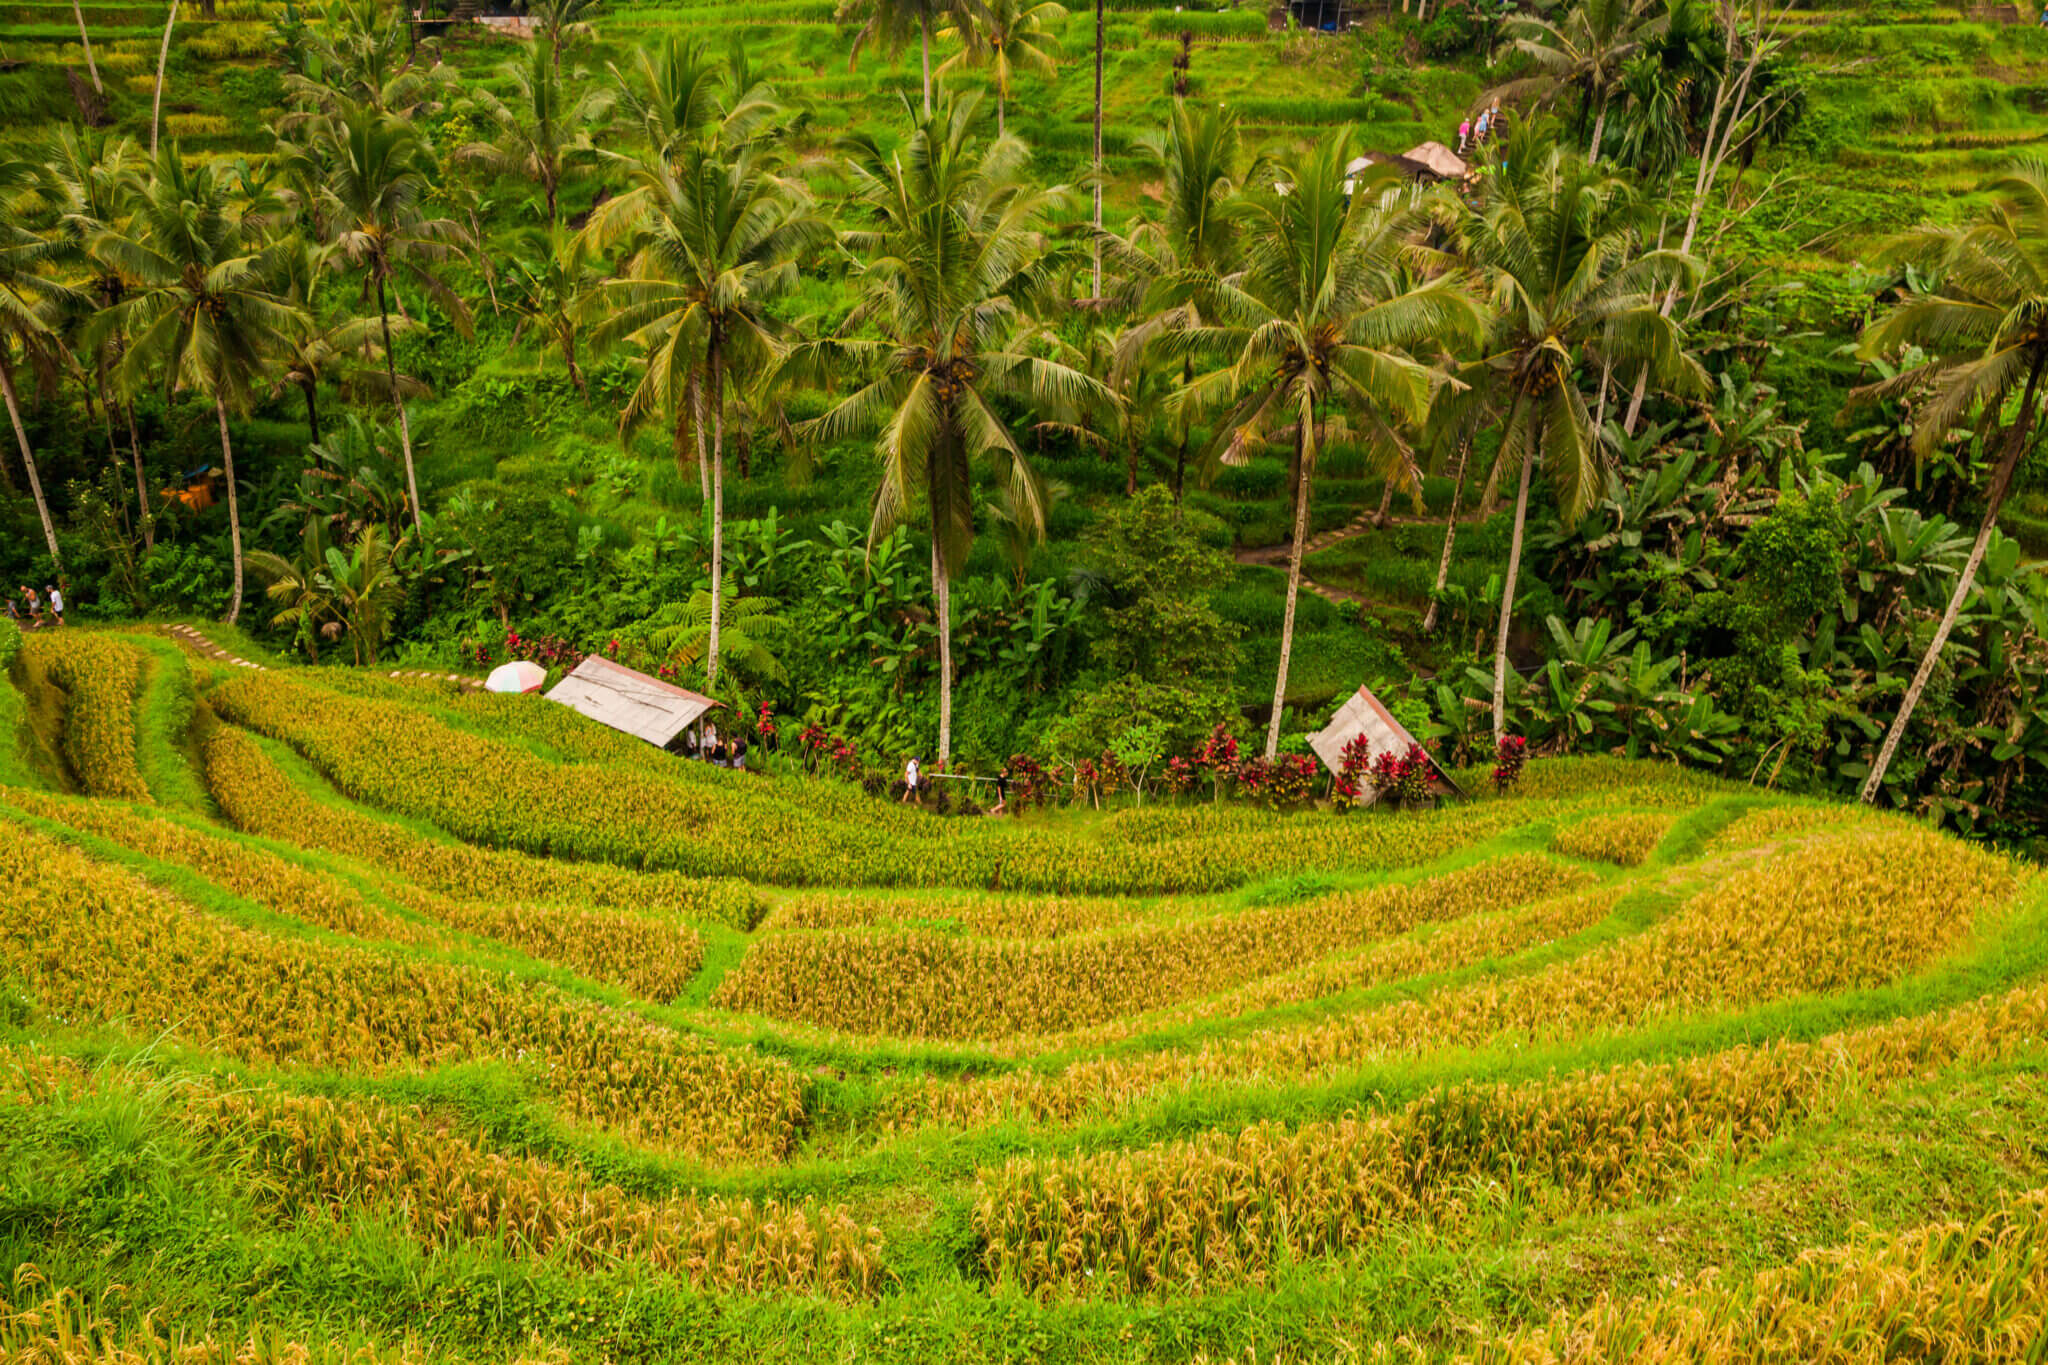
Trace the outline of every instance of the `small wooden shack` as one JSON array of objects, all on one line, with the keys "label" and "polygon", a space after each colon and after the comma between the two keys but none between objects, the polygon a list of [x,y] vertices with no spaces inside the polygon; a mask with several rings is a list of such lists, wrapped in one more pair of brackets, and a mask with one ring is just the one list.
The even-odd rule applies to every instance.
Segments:
[{"label": "small wooden shack", "polygon": [[587,657],[545,695],[545,699],[567,705],[591,720],[664,748],[722,702],[673,685],[594,654]]},{"label": "small wooden shack", "polygon": [[[1369,762],[1384,753],[1406,754],[1411,747],[1421,747],[1414,738],[1367,687],[1361,686],[1324,729],[1308,737],[1311,748],[1333,776],[1341,776],[1344,752],[1353,739],[1363,735],[1369,742]],[[1433,773],[1432,790],[1441,795],[1467,796],[1431,756],[1429,760]],[[1370,805],[1378,799],[1379,791],[1366,781],[1361,792],[1362,804]]]}]

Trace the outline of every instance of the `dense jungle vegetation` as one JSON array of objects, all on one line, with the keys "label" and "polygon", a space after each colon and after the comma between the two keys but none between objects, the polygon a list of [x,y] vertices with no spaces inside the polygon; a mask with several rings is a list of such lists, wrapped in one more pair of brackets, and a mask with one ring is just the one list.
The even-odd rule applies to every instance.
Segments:
[{"label": "dense jungle vegetation", "polygon": [[[0,468],[0,570],[8,587],[64,582],[73,622],[214,617],[243,628],[247,653],[442,671],[602,652],[825,736],[851,769],[893,770],[910,753],[990,774],[1014,759],[1125,778],[1193,759],[1219,723],[1276,762],[1364,682],[1451,765],[1490,761],[1502,736],[1542,753],[1657,757],[1789,791],[1860,795],[2005,841],[2041,835],[2045,600],[2033,557],[2048,546],[2048,473],[2036,424],[2048,341],[2048,32],[2012,5],[1769,5],[1760,0],[1374,0],[1342,34],[1302,27],[1321,11],[919,0],[741,6],[536,2],[525,40],[356,5],[15,3],[0,12],[0,363],[13,431]],[[1500,101],[1469,180],[1423,185],[1391,157],[1456,130]]]}]

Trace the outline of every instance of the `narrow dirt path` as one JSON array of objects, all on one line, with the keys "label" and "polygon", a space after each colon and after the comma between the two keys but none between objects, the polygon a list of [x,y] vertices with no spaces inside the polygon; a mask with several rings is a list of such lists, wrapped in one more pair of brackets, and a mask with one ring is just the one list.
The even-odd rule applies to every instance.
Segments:
[{"label": "narrow dirt path", "polygon": [[[266,671],[265,666],[236,656],[191,626],[182,622],[167,627],[168,634],[185,648],[203,658],[257,671]],[[450,673],[440,673],[427,670],[395,670],[386,675],[394,679],[417,678],[450,683],[467,692],[482,691],[485,685],[482,679]]]}]

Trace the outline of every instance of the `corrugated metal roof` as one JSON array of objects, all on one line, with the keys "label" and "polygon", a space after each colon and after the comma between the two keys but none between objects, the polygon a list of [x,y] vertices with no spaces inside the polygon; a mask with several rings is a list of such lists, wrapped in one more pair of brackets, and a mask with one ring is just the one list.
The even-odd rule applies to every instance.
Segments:
[{"label": "corrugated metal roof", "polygon": [[[1365,735],[1369,742],[1369,762],[1386,751],[1404,755],[1410,746],[1419,746],[1413,737],[1367,687],[1361,686],[1324,729],[1308,737],[1311,748],[1333,775],[1341,775],[1344,750],[1356,736]],[[1439,778],[1450,790],[1464,794],[1432,758],[1431,763]],[[1377,799],[1378,791],[1368,781],[1364,787],[1373,792],[1366,805]]]},{"label": "corrugated metal roof", "polygon": [[548,700],[566,704],[588,718],[662,748],[707,712],[722,703],[620,665],[599,655],[590,655],[545,695]]}]

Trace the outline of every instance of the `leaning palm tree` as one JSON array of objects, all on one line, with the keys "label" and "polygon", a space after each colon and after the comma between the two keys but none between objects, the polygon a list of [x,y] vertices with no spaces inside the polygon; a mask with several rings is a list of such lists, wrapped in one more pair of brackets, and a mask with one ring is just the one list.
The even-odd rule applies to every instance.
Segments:
[{"label": "leaning palm tree", "polygon": [[1066,18],[1067,10],[1053,0],[986,0],[985,8],[970,20],[955,16],[939,36],[960,40],[964,48],[942,63],[935,74],[939,77],[973,66],[988,66],[997,97],[998,137],[1006,134],[1005,111],[1015,73],[1023,70],[1050,80],[1056,75],[1059,41],[1046,27]]},{"label": "leaning palm tree", "polygon": [[1406,469],[1407,454],[1397,429],[1422,420],[1438,377],[1427,362],[1461,337],[1476,336],[1482,322],[1478,306],[1453,275],[1441,272],[1418,280],[1438,259],[1419,243],[1427,223],[1402,186],[1353,181],[1346,168],[1355,155],[1353,135],[1347,127],[1325,135],[1308,150],[1279,157],[1257,178],[1271,185],[1242,200],[1245,266],[1215,300],[1213,320],[1183,330],[1182,344],[1218,363],[1182,393],[1184,403],[1220,414],[1212,444],[1233,459],[1278,438],[1293,447],[1294,512],[1280,655],[1264,753],[1269,762],[1278,752],[1316,465],[1325,438],[1345,426],[1357,431],[1395,469]]},{"label": "leaning palm tree", "polygon": [[621,418],[625,426],[662,412],[679,433],[686,422],[703,441],[699,403],[710,412],[712,563],[706,670],[709,684],[717,684],[723,580],[723,453],[727,389],[732,377],[759,374],[783,358],[789,330],[768,311],[772,300],[796,284],[798,259],[829,241],[830,233],[798,183],[771,173],[758,149],[729,155],[699,147],[674,164],[650,157],[634,170],[634,188],[598,208],[584,234],[597,254],[623,240],[635,246],[621,276],[600,285],[591,300],[601,320],[592,337],[598,345],[628,343],[644,357],[643,375]]},{"label": "leaning palm tree", "polygon": [[74,15],[80,38],[84,56],[95,92],[104,95],[104,87],[94,55],[89,35],[79,0],[72,0]]},{"label": "leaning palm tree", "polygon": [[1657,288],[1673,276],[1697,273],[1692,258],[1670,251],[1634,252],[1639,207],[1623,185],[1555,143],[1546,145],[1525,134],[1510,151],[1509,162],[1483,212],[1459,212],[1460,250],[1487,286],[1496,320],[1484,363],[1494,406],[1507,412],[1491,487],[1511,461],[1519,464],[1519,484],[1495,650],[1492,724],[1496,741],[1504,734],[1507,647],[1533,471],[1541,463],[1568,524],[1583,513],[1597,490],[1596,434],[1574,372],[1585,355],[1644,369],[1654,379],[1686,392],[1704,388],[1704,373],[1684,349],[1682,328],[1658,309]]},{"label": "leaning palm tree", "polygon": [[438,170],[431,151],[409,122],[364,107],[321,122],[327,173],[319,192],[326,220],[336,226],[341,257],[362,269],[377,305],[390,401],[397,411],[415,530],[422,531],[422,515],[408,413],[391,343],[389,287],[394,280],[408,281],[437,301],[459,329],[467,335],[471,319],[466,305],[440,278],[434,267],[458,254],[467,241],[466,230],[453,220],[431,216],[426,204]]},{"label": "leaning palm tree", "polygon": [[506,101],[480,86],[472,96],[479,111],[495,132],[493,139],[470,142],[456,153],[458,160],[476,163],[496,174],[509,174],[532,182],[541,190],[550,227],[558,221],[558,195],[564,180],[577,166],[595,159],[596,152],[589,133],[609,104],[608,92],[588,84],[578,70],[566,81],[546,49],[536,44],[524,59],[504,63],[499,72],[514,96]]},{"label": "leaning palm tree", "polygon": [[857,203],[867,222],[841,236],[858,265],[863,294],[839,335],[802,349],[797,359],[809,365],[839,361],[867,381],[798,434],[829,441],[873,432],[881,472],[870,532],[878,537],[924,508],[932,533],[931,561],[940,651],[939,762],[950,759],[953,678],[950,584],[967,560],[974,532],[975,464],[989,465],[1011,489],[1016,509],[1036,526],[1044,521],[1039,482],[994,404],[1002,400],[1070,410],[1108,397],[1100,384],[1068,366],[1043,357],[1035,343],[1040,333],[1016,300],[1041,285],[1042,217],[1061,195],[1023,180],[1025,151],[1012,139],[979,148],[972,135],[980,97],[969,93],[918,124],[899,153],[869,140],[857,141],[850,163]]},{"label": "leaning palm tree", "polygon": [[131,340],[122,364],[131,388],[158,372],[168,387],[188,389],[211,399],[216,413],[228,502],[233,562],[233,591],[226,621],[236,621],[242,602],[244,568],[238,495],[229,425],[230,410],[248,411],[264,378],[276,370],[305,321],[302,314],[276,290],[284,247],[266,240],[265,226],[278,207],[267,202],[236,203],[219,183],[210,164],[187,170],[173,144],[161,152],[126,231],[102,231],[90,244],[92,256],[136,282],[132,295],[100,315],[101,328],[126,334]]},{"label": "leaning palm tree", "polygon": [[[41,480],[20,411],[15,378],[20,369],[53,371],[63,353],[57,325],[64,314],[81,302],[77,294],[51,277],[47,267],[60,255],[64,244],[58,236],[35,233],[9,215],[0,217],[0,389],[53,563],[61,569],[61,554]],[[0,163],[0,188],[29,182],[33,170],[24,163]]]},{"label": "leaning palm tree", "polygon": [[1861,346],[1866,359],[1887,355],[1907,346],[1921,346],[1932,358],[1885,382],[1858,391],[1858,396],[1892,396],[1931,382],[1933,394],[1918,410],[1912,448],[1922,460],[1934,454],[1950,433],[1972,419],[1987,434],[2003,424],[2003,447],[1988,484],[1981,526],[1942,616],[1860,793],[1863,802],[1873,802],[1921,696],[1967,599],[2016,470],[2030,448],[2041,406],[2043,373],[2048,370],[2048,162],[2029,158],[1993,180],[1989,189],[1995,200],[1972,225],[1958,227],[1924,226],[1893,243],[1888,254],[1897,263],[1915,265],[1939,282],[1932,290],[1900,303],[1866,331]]}]

